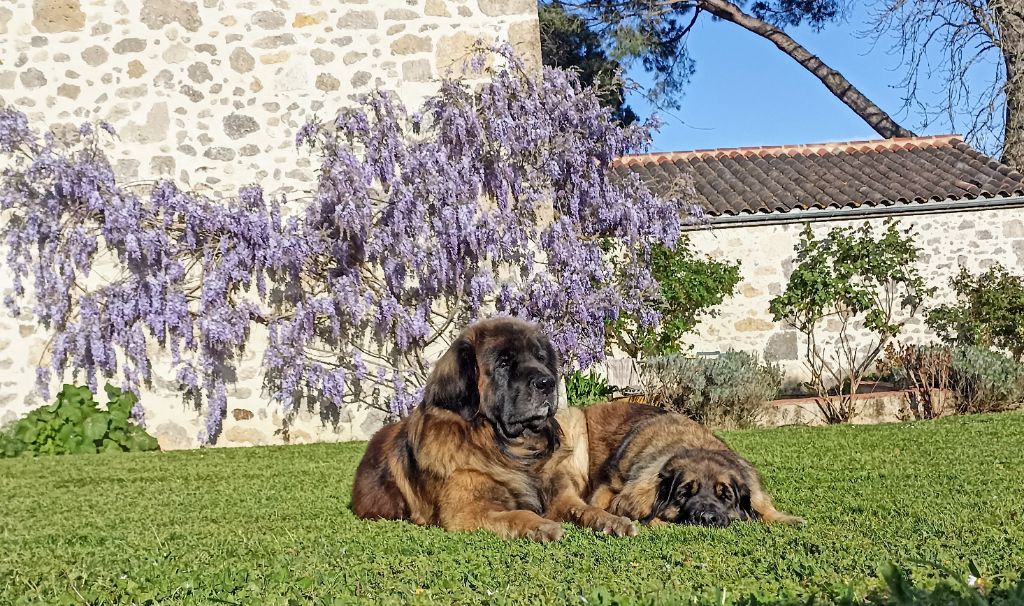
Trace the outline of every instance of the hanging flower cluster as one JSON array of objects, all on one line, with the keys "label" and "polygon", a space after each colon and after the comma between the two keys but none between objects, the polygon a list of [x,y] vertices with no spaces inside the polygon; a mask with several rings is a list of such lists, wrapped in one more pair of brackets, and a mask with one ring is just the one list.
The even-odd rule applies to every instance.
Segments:
[{"label": "hanging flower cluster", "polygon": [[314,150],[321,164],[315,200],[300,206],[267,199],[259,187],[246,187],[231,201],[205,199],[161,181],[143,195],[118,184],[99,143],[110,126],[81,127],[79,145],[59,145],[50,133],[40,139],[17,110],[0,108],[0,152],[9,157],[0,182],[0,207],[10,218],[3,232],[6,264],[15,277],[15,293],[4,302],[16,314],[27,297],[34,318],[53,333],[47,362],[37,373],[41,390],[68,370],[82,371],[94,390],[99,376],[119,378],[124,388],[137,392],[152,379],[151,345],[166,349],[184,394],[206,405],[205,442],[216,440],[226,408],[226,386],[249,343],[252,325],[264,324],[270,339],[263,359],[269,396],[289,409],[309,397],[338,407],[355,402],[378,406],[400,416],[417,403],[428,368],[425,349],[443,344],[468,321],[496,312],[540,321],[567,362],[584,367],[604,357],[605,325],[627,312],[655,325],[660,319],[648,307],[657,286],[645,261],[651,244],[675,245],[688,201],[656,198],[638,179],[618,179],[610,168],[615,158],[645,149],[652,124],[621,127],[570,72],[551,69],[532,77],[508,50],[501,50],[505,64],[476,89],[452,79],[412,115],[393,95],[377,91],[330,123],[311,122],[299,130],[296,143]]}]

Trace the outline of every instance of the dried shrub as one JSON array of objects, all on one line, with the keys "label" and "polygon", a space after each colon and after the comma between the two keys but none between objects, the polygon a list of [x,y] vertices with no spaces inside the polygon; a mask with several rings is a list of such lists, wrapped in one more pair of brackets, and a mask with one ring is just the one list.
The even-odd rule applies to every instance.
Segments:
[{"label": "dried shrub", "polygon": [[933,419],[950,409],[950,394],[953,351],[948,346],[938,345],[916,345],[891,343],[887,345],[884,357],[878,363],[878,371],[883,374],[891,374],[898,385],[907,390],[906,397],[908,408],[913,417],[919,419]]}]

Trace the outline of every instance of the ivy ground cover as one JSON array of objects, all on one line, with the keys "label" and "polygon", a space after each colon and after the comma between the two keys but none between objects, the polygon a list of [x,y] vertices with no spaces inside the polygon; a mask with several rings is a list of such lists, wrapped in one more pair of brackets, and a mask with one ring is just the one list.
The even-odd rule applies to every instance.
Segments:
[{"label": "ivy ground cover", "polygon": [[743,522],[727,529],[674,528],[642,530],[638,537],[616,540],[573,528],[561,543],[548,545],[499,540],[485,533],[453,534],[403,523],[357,521],[348,508],[351,483],[364,443],[28,458],[0,460],[0,603],[270,604],[425,603],[531,604],[544,602],[584,604],[643,603],[759,604],[858,603],[1014,604],[1024,600],[1020,577],[1024,565],[1024,414],[1012,413],[883,426],[767,429],[724,433],[726,440],[761,468],[780,508],[809,519],[806,528],[783,528]]}]

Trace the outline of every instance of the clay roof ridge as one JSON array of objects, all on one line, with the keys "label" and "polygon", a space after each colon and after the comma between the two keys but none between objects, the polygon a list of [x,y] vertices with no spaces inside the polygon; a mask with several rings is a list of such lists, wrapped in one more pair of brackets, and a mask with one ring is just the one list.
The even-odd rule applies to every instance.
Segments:
[{"label": "clay roof ridge", "polygon": [[866,153],[890,150],[903,150],[915,148],[951,145],[963,142],[963,138],[957,134],[936,135],[883,139],[859,140],[767,146],[751,146],[727,148],[713,148],[625,155],[618,158],[615,162],[627,165],[669,162],[694,158],[708,158],[733,157],[825,154],[839,152],[854,153],[859,152]]}]

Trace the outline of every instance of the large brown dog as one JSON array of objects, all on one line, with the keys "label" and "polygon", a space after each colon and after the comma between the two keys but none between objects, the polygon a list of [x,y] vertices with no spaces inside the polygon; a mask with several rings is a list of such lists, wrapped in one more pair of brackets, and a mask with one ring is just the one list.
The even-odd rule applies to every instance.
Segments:
[{"label": "large brown dog", "polygon": [[684,415],[646,406],[618,402],[595,405],[585,410],[587,425],[590,429],[590,505],[645,523],[669,522],[723,527],[735,520],[756,520],[800,525],[804,520],[776,510],[769,495],[762,488],[760,476],[752,466],[704,427]]},{"label": "large brown dog", "polygon": [[555,418],[558,369],[554,350],[535,324],[505,318],[481,321],[466,329],[437,363],[428,380],[422,403],[404,420],[381,429],[372,438],[356,473],[351,506],[358,517],[374,519],[406,519],[421,525],[438,525],[450,530],[485,529],[504,537],[525,537],[541,541],[559,540],[564,532],[559,522],[564,520],[617,535],[635,534],[636,530],[629,518],[611,515],[582,501],[578,476],[560,471],[572,458],[572,450],[561,446],[562,430]]}]

